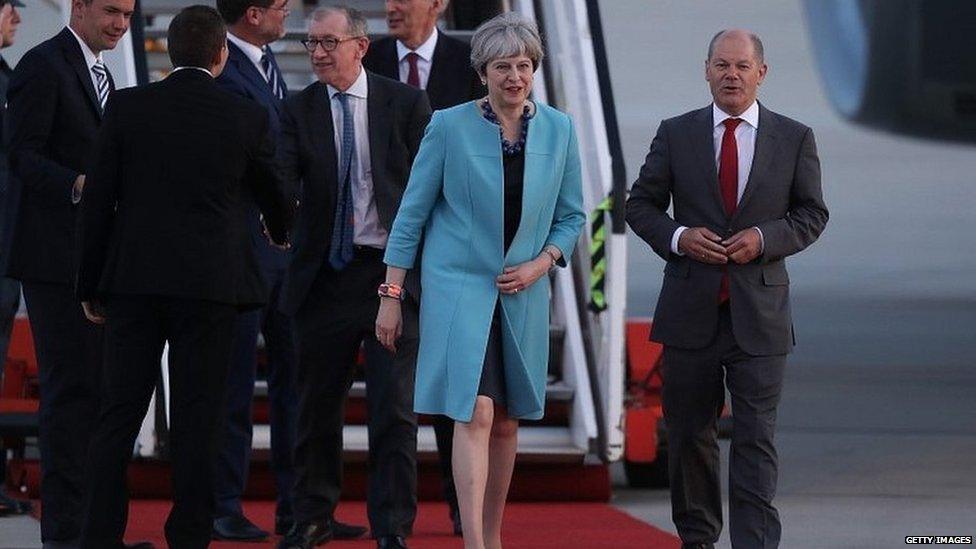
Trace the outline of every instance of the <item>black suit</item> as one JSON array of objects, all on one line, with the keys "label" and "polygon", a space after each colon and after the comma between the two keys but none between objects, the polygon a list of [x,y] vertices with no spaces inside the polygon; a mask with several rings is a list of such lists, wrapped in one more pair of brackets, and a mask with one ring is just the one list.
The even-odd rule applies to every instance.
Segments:
[{"label": "black suit", "polygon": [[214,509],[211,467],[217,450],[217,428],[237,311],[261,306],[267,297],[246,223],[250,195],[261,208],[271,236],[283,243],[291,222],[292,210],[274,171],[274,147],[268,136],[268,114],[259,106],[220,90],[209,75],[197,69],[183,69],[154,85],[117,92],[109,102],[81,208],[79,228],[80,265],[78,273],[78,298],[106,304],[106,381],[103,404],[89,454],[88,510],[83,537],[83,547],[119,547],[125,526],[127,499],[119,494],[125,483],[125,466],[155,386],[164,342],[170,342],[171,444],[174,467],[174,506],[165,527],[170,547],[206,547],[210,539]]},{"label": "black suit", "polygon": [[[281,166],[287,181],[303,187],[303,199],[294,237],[294,254],[283,294],[282,309],[295,316],[299,354],[298,383],[300,390],[298,438],[295,454],[296,484],[294,495],[295,519],[300,522],[329,520],[339,499],[342,470],[342,433],[344,405],[361,342],[365,346],[369,425],[369,481],[368,512],[373,536],[409,535],[416,512],[416,418],[412,409],[416,345],[418,341],[416,301],[404,302],[404,332],[395,358],[375,340],[375,319],[380,301],[375,292],[385,275],[381,249],[357,247],[353,261],[337,272],[328,261],[338,186],[338,167],[330,99],[326,85],[317,82],[285,102],[280,145]],[[389,232],[431,111],[424,93],[384,77],[368,74],[368,133],[373,194],[380,223]]]},{"label": "black suit", "polygon": [[91,429],[98,409],[97,382],[100,376],[102,357],[102,330],[85,319],[73,292],[75,251],[74,244],[76,206],[72,202],[72,187],[78,175],[86,173],[95,136],[102,119],[101,108],[80,45],[68,28],[27,52],[12,75],[7,97],[6,134],[14,195],[20,195],[7,274],[22,281],[37,351],[41,390],[40,419],[40,443],[42,470],[42,539],[46,541],[67,541],[79,536],[83,501],[84,460]]},{"label": "black suit", "polygon": [[[9,182],[9,169],[5,145],[2,142],[2,134],[0,134],[0,377],[2,375],[11,333],[15,317],[20,301],[20,282],[5,276],[9,250],[9,242],[13,227],[13,221],[16,211],[19,195],[12,193],[13,187]],[[6,115],[6,100],[9,83],[13,70],[4,58],[0,57],[0,106],[0,129],[4,128],[4,119]]]},{"label": "black suit", "polygon": [[[716,420],[724,404],[726,386],[731,396],[733,427],[729,467],[730,537],[735,547],[777,547],[780,537],[780,520],[772,501],[776,490],[777,460],[773,435],[787,352],[793,347],[793,328],[790,314],[789,285],[785,259],[815,242],[827,224],[828,212],[822,197],[820,167],[812,129],[760,106],[754,153],[748,181],[732,215],[723,206],[715,163],[714,118],[711,105],[662,122],[626,204],[627,222],[667,263],[650,338],[665,345],[663,406],[667,428],[673,517],[683,543],[716,543],[723,525]],[[725,238],[754,226],[762,232],[764,247],[759,257],[746,264],[711,265],[671,251],[671,239],[678,227],[706,227]],[[730,299],[721,305],[718,298],[723,271],[730,277]],[[673,200],[673,218],[667,211]]]},{"label": "black suit", "polygon": [[[445,109],[486,95],[486,90],[470,62],[470,46],[466,43],[439,32],[431,62],[431,68],[425,91],[434,110]],[[454,422],[446,416],[434,416],[433,421],[442,476],[443,494],[454,516],[457,512],[458,506],[452,468],[452,454]],[[389,78],[400,80],[399,62],[396,37],[388,36],[372,43],[363,61],[367,69]],[[414,290],[419,293],[419,283]]]}]

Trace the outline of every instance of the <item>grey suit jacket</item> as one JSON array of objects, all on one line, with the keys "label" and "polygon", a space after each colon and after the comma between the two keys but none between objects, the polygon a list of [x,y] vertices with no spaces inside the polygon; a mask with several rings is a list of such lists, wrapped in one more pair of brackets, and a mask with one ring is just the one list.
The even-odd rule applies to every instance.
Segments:
[{"label": "grey suit jacket", "polygon": [[[788,354],[794,343],[789,298],[789,279],[784,259],[806,248],[819,237],[829,217],[822,197],[820,166],[812,129],[761,106],[753,163],[747,184],[734,216],[727,216],[722,204],[715,162],[711,105],[662,122],[628,198],[626,214],[628,225],[666,261],[664,281],[657,305],[650,339],[675,347],[692,349],[707,346],[716,334],[718,309],[717,300],[723,267],[703,263],[671,252],[671,238],[678,226],[706,227],[725,238],[753,225],[762,231],[765,251],[754,261],[744,265],[729,263],[731,317],[736,341],[745,352],[754,355]],[[667,211],[673,201],[673,218]]]}]

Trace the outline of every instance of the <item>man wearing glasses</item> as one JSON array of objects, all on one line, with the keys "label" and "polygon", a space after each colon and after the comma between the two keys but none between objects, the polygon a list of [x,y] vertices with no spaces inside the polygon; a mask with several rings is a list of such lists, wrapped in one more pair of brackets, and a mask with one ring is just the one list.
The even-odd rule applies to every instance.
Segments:
[{"label": "man wearing glasses", "polygon": [[[248,220],[252,243],[269,299],[265,308],[241,313],[236,322],[233,352],[228,374],[220,450],[214,468],[216,513],[213,526],[213,539],[258,542],[266,539],[270,534],[259,528],[244,516],[241,501],[247,478],[252,445],[252,405],[257,365],[256,345],[259,332],[263,334],[267,353],[267,376],[270,405],[271,463],[277,494],[275,534],[284,534],[292,527],[291,488],[294,483],[292,456],[297,408],[294,382],[296,362],[291,318],[278,312],[276,305],[287,267],[288,252],[268,245],[257,210],[253,205],[249,207]],[[288,89],[269,45],[285,36],[285,20],[289,12],[287,0],[217,0],[216,6],[228,28],[228,62],[216,83],[225,90],[260,104],[268,113],[272,138],[276,142],[280,126],[280,109]],[[361,528],[354,535],[361,536],[366,530]]]},{"label": "man wearing glasses", "polygon": [[409,295],[404,302],[404,329],[395,354],[385,349],[375,338],[374,323],[380,300],[376,290],[386,277],[382,254],[431,110],[424,91],[365,71],[361,62],[369,45],[366,20],[356,9],[322,8],[312,13],[307,40],[303,40],[318,81],[284,102],[279,155],[282,175],[288,184],[302,187],[302,209],[294,242],[294,254],[283,293],[282,309],[295,317],[298,352],[299,420],[295,459],[296,483],[294,493],[295,528],[279,543],[279,549],[310,548],[336,537],[332,516],[339,498],[342,472],[344,406],[360,347],[364,347],[369,426],[368,511],[371,533],[380,548],[403,548],[416,514],[416,417],[413,410],[415,356],[418,340],[416,303]]}]

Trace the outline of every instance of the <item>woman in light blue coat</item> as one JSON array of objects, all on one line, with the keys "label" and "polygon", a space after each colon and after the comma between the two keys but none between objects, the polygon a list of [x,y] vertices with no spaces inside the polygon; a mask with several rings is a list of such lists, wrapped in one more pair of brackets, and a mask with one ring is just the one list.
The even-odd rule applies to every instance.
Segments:
[{"label": "woman in light blue coat", "polygon": [[505,13],[483,24],[472,37],[472,63],[488,86],[488,97],[434,113],[422,142],[387,245],[385,260],[389,268],[377,321],[377,337],[386,346],[394,348],[401,324],[399,299],[406,270],[414,267],[422,238],[420,333],[414,408],[420,413],[447,415],[455,420],[453,459],[465,544],[467,548],[500,547],[501,520],[515,459],[518,419],[541,419],[544,411],[548,359],[550,290],[547,274],[555,265],[565,266],[585,222],[577,143],[570,117],[552,108],[529,101],[534,72],[544,55],[535,25],[514,13]]}]

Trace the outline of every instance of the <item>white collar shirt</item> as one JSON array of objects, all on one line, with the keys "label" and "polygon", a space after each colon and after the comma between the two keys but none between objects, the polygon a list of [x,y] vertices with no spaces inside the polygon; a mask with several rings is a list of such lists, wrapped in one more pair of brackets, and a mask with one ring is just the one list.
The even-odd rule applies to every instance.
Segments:
[{"label": "white collar shirt", "polygon": [[[345,92],[354,123],[355,141],[355,154],[353,159],[351,187],[354,211],[354,223],[353,244],[383,249],[386,245],[388,233],[380,222],[375,202],[373,188],[369,139],[368,100],[368,85],[367,72],[361,68],[359,76]],[[342,158],[342,130],[344,121],[342,105],[336,97],[341,91],[327,84],[333,121],[335,145],[338,159]]]},{"label": "white collar shirt", "polygon": [[260,59],[266,54],[264,49],[248,42],[236,36],[230,32],[227,32],[227,39],[239,48],[251,62],[265,81],[268,81],[268,76],[265,72]]},{"label": "white collar shirt", "polygon": [[426,90],[430,75],[432,66],[432,60],[438,39],[439,31],[435,28],[430,37],[415,50],[411,50],[399,40],[396,41],[400,81],[406,83],[408,79],[409,71],[409,62],[407,59],[407,55],[412,52],[416,53],[418,57],[417,63],[420,88]]}]

